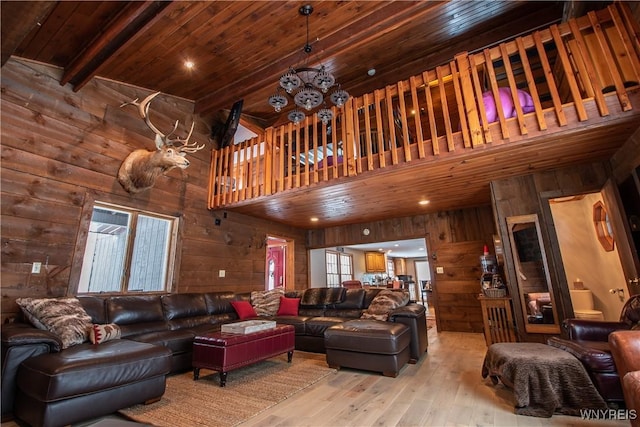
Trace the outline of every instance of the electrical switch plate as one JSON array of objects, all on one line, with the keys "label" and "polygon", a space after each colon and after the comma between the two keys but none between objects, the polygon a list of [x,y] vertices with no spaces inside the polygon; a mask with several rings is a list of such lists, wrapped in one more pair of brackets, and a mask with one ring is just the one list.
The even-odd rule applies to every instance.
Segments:
[{"label": "electrical switch plate", "polygon": [[439,266],[437,267],[436,268],[436,273],[439,274],[444,274],[444,268],[440,266]]},{"label": "electrical switch plate", "polygon": [[226,275],[226,271],[224,270],[219,270],[219,278],[224,278]]},{"label": "electrical switch plate", "polygon": [[39,274],[41,270],[41,262],[35,262],[32,264],[32,268],[31,273],[34,274]]}]

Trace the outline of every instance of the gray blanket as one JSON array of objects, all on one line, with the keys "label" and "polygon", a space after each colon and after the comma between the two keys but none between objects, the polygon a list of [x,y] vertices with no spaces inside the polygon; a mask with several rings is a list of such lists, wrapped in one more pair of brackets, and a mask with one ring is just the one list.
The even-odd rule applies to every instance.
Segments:
[{"label": "gray blanket", "polygon": [[568,352],[547,345],[536,343],[496,343],[489,347],[482,368],[482,378],[490,376],[495,385],[499,379],[505,386],[513,389],[516,401],[515,414],[542,417],[551,417],[554,413],[579,416],[581,409],[607,409],[607,405],[596,389],[581,362]]}]

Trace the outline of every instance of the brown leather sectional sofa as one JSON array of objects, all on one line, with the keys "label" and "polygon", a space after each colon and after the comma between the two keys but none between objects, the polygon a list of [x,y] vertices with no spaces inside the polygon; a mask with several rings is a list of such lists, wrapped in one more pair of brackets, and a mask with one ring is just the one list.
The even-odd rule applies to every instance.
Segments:
[{"label": "brown leather sectional sofa", "polygon": [[[63,350],[59,337],[18,320],[2,327],[2,419],[12,415],[33,426],[61,426],[108,414],[127,406],[160,398],[164,392],[166,374],[191,370],[192,346],[194,337],[200,333],[219,329],[220,325],[239,319],[230,301],[250,300],[250,293],[213,292],[209,293],[121,296],[87,296],[78,298],[95,324],[116,323],[121,328],[122,338],[96,345],[87,342]],[[312,288],[303,291],[288,293],[287,297],[301,297],[298,316],[275,316],[270,319],[295,326],[296,333],[295,348],[303,351],[324,352],[324,331],[332,325],[359,317],[378,293],[377,289]],[[411,302],[390,312],[389,321],[406,325],[410,332],[410,361],[416,362],[427,350],[425,307]]]}]

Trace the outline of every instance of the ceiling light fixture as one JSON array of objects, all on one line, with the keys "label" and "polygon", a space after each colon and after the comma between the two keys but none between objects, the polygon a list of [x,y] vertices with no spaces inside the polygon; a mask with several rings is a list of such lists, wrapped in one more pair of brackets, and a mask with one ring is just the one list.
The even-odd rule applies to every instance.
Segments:
[{"label": "ceiling light fixture", "polygon": [[280,112],[289,102],[287,96],[292,97],[297,107],[288,114],[289,120],[296,124],[302,121],[306,116],[305,111],[309,112],[323,104],[323,107],[318,112],[318,116],[325,125],[329,123],[333,117],[333,111],[327,107],[324,96],[333,86],[337,87],[329,96],[330,101],[338,107],[342,107],[349,98],[349,94],[338,85],[334,76],[322,65],[318,68],[309,66],[309,58],[312,51],[312,47],[309,41],[309,18],[314,8],[310,5],[305,5],[299,8],[299,14],[306,17],[307,38],[303,50],[306,56],[304,66],[290,69],[280,77],[279,84],[275,94],[269,97],[268,102],[276,112]]},{"label": "ceiling light fixture", "polygon": [[420,202],[419,200],[419,205],[426,205],[430,203],[430,201],[428,200],[421,200]]}]

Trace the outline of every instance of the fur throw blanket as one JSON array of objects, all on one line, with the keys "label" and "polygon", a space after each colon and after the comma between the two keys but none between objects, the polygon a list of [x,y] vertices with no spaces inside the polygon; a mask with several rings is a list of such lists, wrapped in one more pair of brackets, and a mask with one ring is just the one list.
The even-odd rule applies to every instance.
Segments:
[{"label": "fur throw blanket", "polygon": [[541,343],[496,343],[489,347],[482,368],[482,378],[490,377],[495,385],[499,380],[506,386],[513,389],[516,403],[515,414],[541,417],[551,417],[554,413],[579,416],[581,409],[607,409],[607,405],[596,389],[581,362],[568,352]]}]

